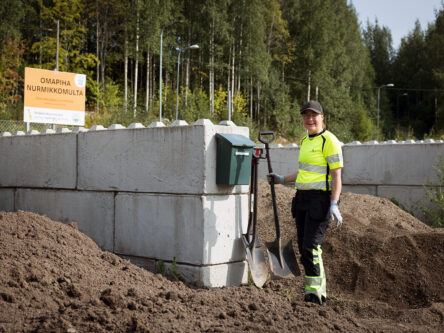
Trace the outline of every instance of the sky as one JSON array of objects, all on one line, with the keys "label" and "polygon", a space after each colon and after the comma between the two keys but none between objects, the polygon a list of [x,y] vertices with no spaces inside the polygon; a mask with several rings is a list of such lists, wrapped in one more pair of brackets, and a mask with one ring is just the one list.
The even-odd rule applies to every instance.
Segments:
[{"label": "sky", "polygon": [[401,42],[401,38],[406,37],[413,29],[415,25],[415,21],[418,19],[421,25],[423,31],[427,29],[428,24],[435,21],[435,10],[442,9],[441,0],[350,0],[355,8],[362,28],[366,28],[367,18],[373,25],[377,17],[379,26],[384,26],[390,29],[393,41],[392,47],[397,50]]}]

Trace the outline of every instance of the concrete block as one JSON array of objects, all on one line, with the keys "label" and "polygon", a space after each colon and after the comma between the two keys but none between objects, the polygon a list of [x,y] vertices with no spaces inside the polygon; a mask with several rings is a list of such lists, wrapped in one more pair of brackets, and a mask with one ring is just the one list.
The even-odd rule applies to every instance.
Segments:
[{"label": "concrete block", "polygon": [[47,190],[17,189],[15,196],[16,210],[30,211],[45,215],[54,220],[66,223],[73,221],[77,222],[80,231],[91,237],[103,250],[113,251],[114,227],[114,193],[86,192],[55,190]]},{"label": "concrete block", "polygon": [[31,130],[29,131],[28,132],[27,130],[26,135],[36,135],[40,134],[40,132],[36,130]]},{"label": "concrete block", "polygon": [[0,139],[0,150],[1,154],[0,163],[0,187],[24,187],[57,188],[72,189],[76,187],[76,182],[77,170],[76,172],[77,158],[76,135],[72,134],[59,134],[57,135],[41,135],[17,136],[5,137]]},{"label": "concrete block", "polygon": [[184,120],[176,120],[172,122],[170,126],[188,126],[189,124]]},{"label": "concrete block", "polygon": [[106,130],[103,125],[95,125],[91,127],[90,130],[91,131],[97,131]]},{"label": "concrete block", "polygon": [[0,132],[0,137],[12,136],[10,132]]},{"label": "concrete block", "polygon": [[147,127],[152,128],[161,127],[165,127],[165,124],[162,122],[153,122]]},{"label": "concrete block", "polygon": [[203,119],[199,119],[192,125],[203,126],[211,126],[215,125],[210,121],[212,120],[201,118]]},{"label": "concrete block", "polygon": [[0,211],[5,211],[10,212],[14,211],[14,189],[4,189],[0,188]]},{"label": "concrete block", "polygon": [[438,165],[439,159],[439,154],[444,155],[444,145],[440,144],[397,144],[395,145],[372,145],[352,146],[348,145],[343,147],[344,161],[344,167],[342,177],[344,184],[377,185],[422,185],[427,183],[427,177],[433,185],[439,185],[440,183],[433,166]]},{"label": "concrete block", "polygon": [[128,129],[144,128],[146,127],[143,124],[139,123],[131,123],[128,127]]},{"label": "concrete block", "polygon": [[127,194],[120,193],[116,197],[116,205],[115,250],[118,254],[160,259],[166,261],[172,261],[174,257],[180,262],[198,265],[216,264],[242,260],[245,258],[245,251],[242,245],[240,235],[246,231],[248,220],[248,195],[220,196],[202,196]]},{"label": "concrete block", "polygon": [[152,259],[145,258],[132,256],[120,255],[118,256],[122,258],[129,261],[133,264],[141,268],[148,270],[152,272],[156,272],[156,260]]},{"label": "concrete block", "polygon": [[229,120],[224,120],[220,122],[219,121],[219,125],[227,126],[231,126],[236,127],[236,125],[233,121]]},{"label": "concrete block", "polygon": [[343,185],[342,188],[342,192],[349,192],[359,194],[366,194],[376,196],[377,194],[377,186],[351,185]]},{"label": "concrete block", "polygon": [[195,196],[165,195],[133,194],[117,194],[116,199],[115,226],[115,252],[122,255],[126,255],[160,259],[166,261],[172,261],[175,256],[178,261],[194,264],[202,264],[203,238],[203,222],[202,201],[201,197]]},{"label": "concrete block", "polygon": [[149,128],[120,131],[91,131],[78,134],[78,189],[106,191],[128,191],[154,193],[167,193],[188,194],[215,193],[219,194],[248,192],[248,186],[222,186],[216,185],[216,133],[236,133],[248,136],[248,128],[213,125],[175,126],[159,128]]},{"label": "concrete block", "polygon": [[204,138],[204,127],[198,126],[178,126],[172,127],[129,129],[120,131],[91,131],[78,134],[78,188],[87,190],[124,191],[156,193],[182,193],[189,194],[202,193],[205,179],[204,172],[205,151]]},{"label": "concrete block", "polygon": [[[179,264],[179,263],[175,265],[175,272],[177,273],[188,282],[195,282],[200,281],[203,286],[210,287],[237,286],[248,283],[248,263],[244,262],[238,262],[225,264],[206,266],[195,266]],[[165,263],[166,272],[171,274],[172,267],[171,263]]]},{"label": "concrete block", "polygon": [[13,135],[16,136],[24,136],[25,134],[25,132],[23,131],[17,131],[13,132]]},{"label": "concrete block", "polygon": [[89,130],[83,127],[74,127],[73,132],[86,132]]},{"label": "concrete block", "polygon": [[206,265],[245,260],[245,250],[241,238],[242,234],[246,233],[248,224],[248,195],[230,195],[228,196],[205,196],[202,198],[203,202],[203,214],[204,218],[203,229],[203,257],[202,264]]},{"label": "concrete block", "polygon": [[68,128],[58,128],[56,132],[57,133],[68,133],[73,132]]},{"label": "concrete block", "polygon": [[121,129],[125,129],[125,127],[123,125],[119,124],[112,124],[108,129],[112,130]]}]

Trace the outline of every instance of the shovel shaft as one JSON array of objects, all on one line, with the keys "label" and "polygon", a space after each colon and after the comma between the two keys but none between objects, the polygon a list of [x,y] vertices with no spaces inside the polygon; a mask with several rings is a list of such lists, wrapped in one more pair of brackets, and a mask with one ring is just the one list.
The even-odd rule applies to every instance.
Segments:
[{"label": "shovel shaft", "polygon": [[249,235],[251,231],[252,223],[253,219],[253,215],[254,211],[253,210],[253,206],[252,197],[255,190],[254,185],[254,166],[252,163],[251,170],[250,183],[249,200],[248,207],[249,205],[249,210],[248,223],[247,230],[246,234]]},{"label": "shovel shaft", "polygon": [[[268,167],[268,171],[269,173],[273,173],[273,172],[269,150],[269,144],[274,140],[274,136],[273,132],[269,131],[259,132],[259,141],[263,143],[264,143],[266,152],[267,163]],[[270,181],[273,209],[274,217],[276,233],[276,239],[279,240],[280,238],[280,229],[278,215],[274,182],[274,178],[272,177]],[[267,136],[271,136],[268,140],[264,138]]]},{"label": "shovel shaft", "polygon": [[258,195],[257,191],[258,181],[258,174],[257,170],[258,162],[258,158],[254,157],[253,158],[253,164],[252,168],[254,189],[253,196],[253,233],[252,246],[254,246],[256,240],[257,230],[257,201]]},{"label": "shovel shaft", "polygon": [[[278,214],[277,207],[275,190],[274,183],[274,179],[272,179],[270,183],[271,187],[271,191],[273,207],[274,219],[275,222],[276,236],[277,239],[280,239],[280,230]],[[267,157],[268,159],[268,155],[267,153]]]}]

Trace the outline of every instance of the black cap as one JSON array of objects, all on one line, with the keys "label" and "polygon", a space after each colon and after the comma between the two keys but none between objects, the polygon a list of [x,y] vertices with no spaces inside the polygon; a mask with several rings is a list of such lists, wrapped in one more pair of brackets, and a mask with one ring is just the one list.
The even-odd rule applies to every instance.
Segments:
[{"label": "black cap", "polygon": [[308,101],[301,109],[301,115],[304,111],[309,110],[319,114],[323,114],[323,110],[322,107],[319,102],[315,101]]}]

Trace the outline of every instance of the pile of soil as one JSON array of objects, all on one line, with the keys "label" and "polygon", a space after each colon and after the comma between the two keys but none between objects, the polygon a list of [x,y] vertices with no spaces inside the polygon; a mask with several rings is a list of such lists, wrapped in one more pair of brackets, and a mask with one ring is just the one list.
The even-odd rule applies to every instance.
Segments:
[{"label": "pile of soil", "polygon": [[[326,331],[369,332],[379,331],[402,332],[406,331],[429,332],[442,332],[444,328],[444,283],[442,278],[444,267],[444,231],[431,229],[387,200],[371,196],[346,193],[341,196],[340,208],[344,218],[344,225],[338,229],[332,225],[328,230],[323,246],[329,295],[327,307],[303,302],[303,276],[285,280],[268,280],[261,290],[252,285],[209,289],[189,284],[142,269],[111,253],[103,251],[88,237],[79,231],[74,223],[63,224],[30,212],[0,213],[0,332],[42,332],[55,331],[78,332],[214,332],[261,331],[265,332]],[[259,188],[259,236],[262,244],[275,238],[274,224],[268,183],[261,182]],[[288,209],[295,190],[280,186],[276,187],[283,239],[292,239],[297,254],[295,225]]]},{"label": "pile of soil", "polygon": [[[433,229],[400,208],[387,199],[373,196],[350,193],[342,193],[340,200],[340,208],[343,218],[343,225],[337,228],[334,222],[330,225],[325,236],[322,248],[327,281],[328,305],[347,315],[352,314],[360,318],[358,322],[365,327],[377,331],[444,331],[444,281],[442,277],[444,270],[444,229]],[[298,257],[295,222],[290,213],[291,202],[296,190],[277,184],[276,193],[282,239],[291,239]],[[268,183],[262,181],[259,185],[259,208],[258,231],[261,243],[275,240],[275,233],[273,212],[270,208],[271,196]],[[304,287],[303,277],[292,280],[281,280],[275,283],[282,289],[289,290],[289,294],[300,296]]]}]

